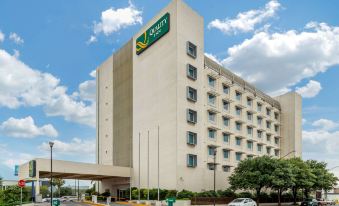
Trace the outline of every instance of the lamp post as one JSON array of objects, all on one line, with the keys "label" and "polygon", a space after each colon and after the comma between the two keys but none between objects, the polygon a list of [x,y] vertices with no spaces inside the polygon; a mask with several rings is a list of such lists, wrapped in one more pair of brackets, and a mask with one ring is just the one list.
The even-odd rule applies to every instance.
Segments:
[{"label": "lamp post", "polygon": [[281,159],[282,159],[292,153],[295,153],[297,151],[293,150],[291,151],[282,157],[278,158]]},{"label": "lamp post", "polygon": [[[213,184],[214,195],[216,192],[216,152],[217,154],[216,147],[213,152],[214,159],[213,157],[214,162],[213,166],[214,178],[214,186]],[[214,201],[214,206],[215,206],[215,197],[214,199],[213,203]]]},{"label": "lamp post", "polygon": [[51,198],[50,205],[53,206],[53,191],[52,184],[53,178],[52,171],[53,173],[52,160],[52,150],[54,143],[55,142],[49,142],[50,150],[50,163],[51,169],[50,174],[50,178],[51,194]]}]

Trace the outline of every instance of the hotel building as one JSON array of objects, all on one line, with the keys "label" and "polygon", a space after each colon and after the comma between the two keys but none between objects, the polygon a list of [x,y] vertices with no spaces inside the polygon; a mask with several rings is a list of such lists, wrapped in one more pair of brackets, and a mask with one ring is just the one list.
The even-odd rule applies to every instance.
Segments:
[{"label": "hotel building", "polygon": [[[114,195],[118,195],[119,191],[127,189],[130,185],[134,187],[170,189],[196,191],[213,190],[214,169],[216,173],[216,189],[226,189],[229,185],[227,179],[241,160],[268,154],[276,158],[301,156],[301,112],[301,96],[293,92],[275,97],[271,97],[209,58],[204,55],[204,19],[181,0],[174,0],[161,11],[124,45],[97,68],[97,111],[96,164],[81,163],[53,160],[53,177],[68,179],[86,179],[99,181],[99,191],[103,192],[108,189]],[[40,178],[50,178],[49,159],[36,159],[20,166],[19,178],[38,182]],[[39,184],[35,184],[37,194],[39,194]]]},{"label": "hotel building", "polygon": [[[301,155],[301,96],[293,92],[273,98],[204,55],[204,19],[181,0],[174,0],[141,29],[136,35],[102,64],[97,70],[97,164],[131,167],[132,186],[144,188],[156,188],[158,183],[158,169],[159,167],[160,188],[197,191],[213,189],[213,170],[216,169],[216,189],[224,189],[228,187],[227,179],[240,160],[263,155],[277,157]],[[111,187],[112,183],[104,184],[103,187]],[[216,166],[214,162],[214,154],[216,159]]]}]

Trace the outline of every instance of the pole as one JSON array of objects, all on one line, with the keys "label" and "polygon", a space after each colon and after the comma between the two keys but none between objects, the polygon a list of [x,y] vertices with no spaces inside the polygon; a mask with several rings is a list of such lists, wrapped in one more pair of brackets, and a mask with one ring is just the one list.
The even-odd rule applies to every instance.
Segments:
[{"label": "pole", "polygon": [[147,146],[148,154],[147,169],[147,199],[149,202],[149,130],[148,132],[148,145]]},{"label": "pole", "polygon": [[139,164],[138,169],[138,174],[139,172],[138,177],[139,175],[138,182],[138,200],[140,203],[140,177],[141,179],[140,174],[140,146],[141,148],[140,143],[140,131],[139,134],[139,155],[138,166]]},{"label": "pole", "polygon": [[133,149],[132,144],[133,146],[133,137],[130,145],[130,175],[131,173],[130,178],[130,182],[129,189],[130,187],[129,191],[130,195],[129,193],[129,200],[132,200],[132,174],[133,176],[132,171],[133,171],[132,168]]},{"label": "pole", "polygon": [[80,195],[79,182],[79,178],[78,180],[78,200],[80,200]]},{"label": "pole", "polygon": [[53,171],[52,156],[52,150],[53,144],[50,144],[51,152],[50,157],[51,155],[51,160],[50,164],[51,168],[50,180],[51,192],[51,198],[50,205],[53,206],[53,187],[52,183],[53,179],[52,173]]},{"label": "pole", "polygon": [[22,206],[22,187],[20,187],[21,188],[21,192],[20,201],[21,199],[20,205]]},{"label": "pole", "polygon": [[[214,175],[214,185],[213,190],[214,188],[214,193],[216,193],[216,147],[214,150],[214,165],[213,169]],[[214,206],[215,206],[215,197],[213,202],[214,204]]]},{"label": "pole", "polygon": [[160,174],[159,176],[160,168],[159,170],[160,166],[159,168],[160,162],[160,156],[159,158],[160,151],[159,153],[160,149],[160,137],[159,132],[160,128],[158,124],[158,189],[157,193],[158,191],[157,197],[159,202],[160,200],[160,185],[159,187],[160,183],[159,185],[160,179]]}]

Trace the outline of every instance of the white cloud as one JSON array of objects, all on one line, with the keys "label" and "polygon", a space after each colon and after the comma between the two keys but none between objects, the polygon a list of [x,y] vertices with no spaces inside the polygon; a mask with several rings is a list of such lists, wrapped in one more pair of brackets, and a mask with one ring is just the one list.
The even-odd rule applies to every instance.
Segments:
[{"label": "white cloud", "polygon": [[320,119],[318,120],[313,122],[312,125],[313,126],[320,128],[321,130],[325,130],[327,131],[335,129],[339,127],[339,123],[335,122],[331,120],[325,119]]},{"label": "white cloud", "polygon": [[24,41],[18,34],[11,32],[9,36],[9,39],[16,43],[17,44],[23,44],[24,42]]},{"label": "white cloud", "polygon": [[[90,139],[84,140],[77,138],[73,138],[70,142],[66,142],[58,140],[53,141],[54,143],[53,150],[57,153],[63,154],[82,155],[89,155],[93,156],[95,153],[95,139]],[[48,142],[44,142],[38,147],[42,150],[47,151],[51,150]]]},{"label": "white cloud", "polygon": [[116,9],[112,8],[106,10],[101,13],[101,21],[98,23],[94,23],[94,34],[104,33],[106,36],[111,34],[114,32],[118,31],[123,28],[125,28],[129,26],[138,24],[142,24],[142,11],[138,10],[134,5],[130,3],[128,7]]},{"label": "white cloud", "polygon": [[0,30],[0,43],[4,41],[5,37],[5,34],[1,32],[3,31]]},{"label": "white cloud", "polygon": [[304,86],[299,88],[299,87],[296,88],[296,92],[300,94],[302,97],[306,98],[310,98],[314,97],[319,93],[322,88],[320,82],[314,81],[315,80],[311,80]]},{"label": "white cloud", "polygon": [[279,94],[277,91],[289,91],[291,87],[306,78],[313,77],[319,73],[324,72],[330,67],[339,64],[339,32],[339,27],[331,27],[324,23],[313,23],[307,25],[307,30],[302,32],[292,30],[280,33],[274,33],[262,32],[256,33],[252,38],[244,40],[243,42],[228,49],[228,57],[222,60],[222,64],[258,87],[267,92]]},{"label": "white cloud", "polygon": [[[7,107],[13,109],[22,106],[42,106],[47,116],[63,116],[65,120],[93,126],[95,125],[95,102],[86,102],[80,97],[76,97],[67,94],[67,87],[60,85],[60,80],[51,74],[49,73],[43,73],[37,70],[33,69],[5,51],[0,49],[0,107]],[[84,85],[83,97],[90,98],[85,86]]]},{"label": "white cloud", "polygon": [[91,35],[89,39],[86,43],[89,44],[96,42],[97,42],[97,40],[96,36],[92,35]]},{"label": "white cloud", "polygon": [[221,63],[219,59],[214,55],[210,53],[205,53],[205,56],[209,58],[217,63],[221,65]]},{"label": "white cloud", "polygon": [[273,0],[268,2],[265,6],[265,8],[256,10],[251,10],[244,12],[239,13],[235,19],[230,19],[226,18],[225,20],[216,19],[211,22],[208,24],[208,28],[215,28],[221,30],[223,33],[228,34],[234,33],[235,34],[239,32],[247,32],[255,30],[255,26],[263,22],[268,20],[270,18],[274,17],[277,11],[280,7],[280,3],[275,0]]},{"label": "white cloud", "polygon": [[18,58],[19,58],[20,54],[20,52],[18,50],[14,49],[13,52],[14,50],[13,57]]},{"label": "white cloud", "polygon": [[27,117],[21,119],[17,119],[12,117],[5,121],[0,124],[0,134],[5,136],[19,138],[33,138],[39,136],[55,137],[59,136],[57,131],[51,124],[47,124],[40,127],[37,126],[31,116],[27,116]]},{"label": "white cloud", "polygon": [[90,76],[94,78],[96,78],[96,70],[94,70],[90,72]]}]

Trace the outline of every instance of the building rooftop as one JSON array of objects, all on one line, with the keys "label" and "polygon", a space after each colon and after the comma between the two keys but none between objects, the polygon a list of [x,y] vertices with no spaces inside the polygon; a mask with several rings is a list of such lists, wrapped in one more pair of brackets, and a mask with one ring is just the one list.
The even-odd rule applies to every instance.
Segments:
[{"label": "building rooftop", "polygon": [[232,84],[236,84],[241,87],[246,91],[247,91],[251,93],[256,97],[261,98],[263,102],[264,101],[270,104],[271,106],[281,110],[281,106],[279,102],[255,87],[251,84],[244,80],[240,77],[230,71],[211,59],[209,57],[205,56],[204,61],[205,66],[217,72],[218,74],[223,76],[230,80]]}]

